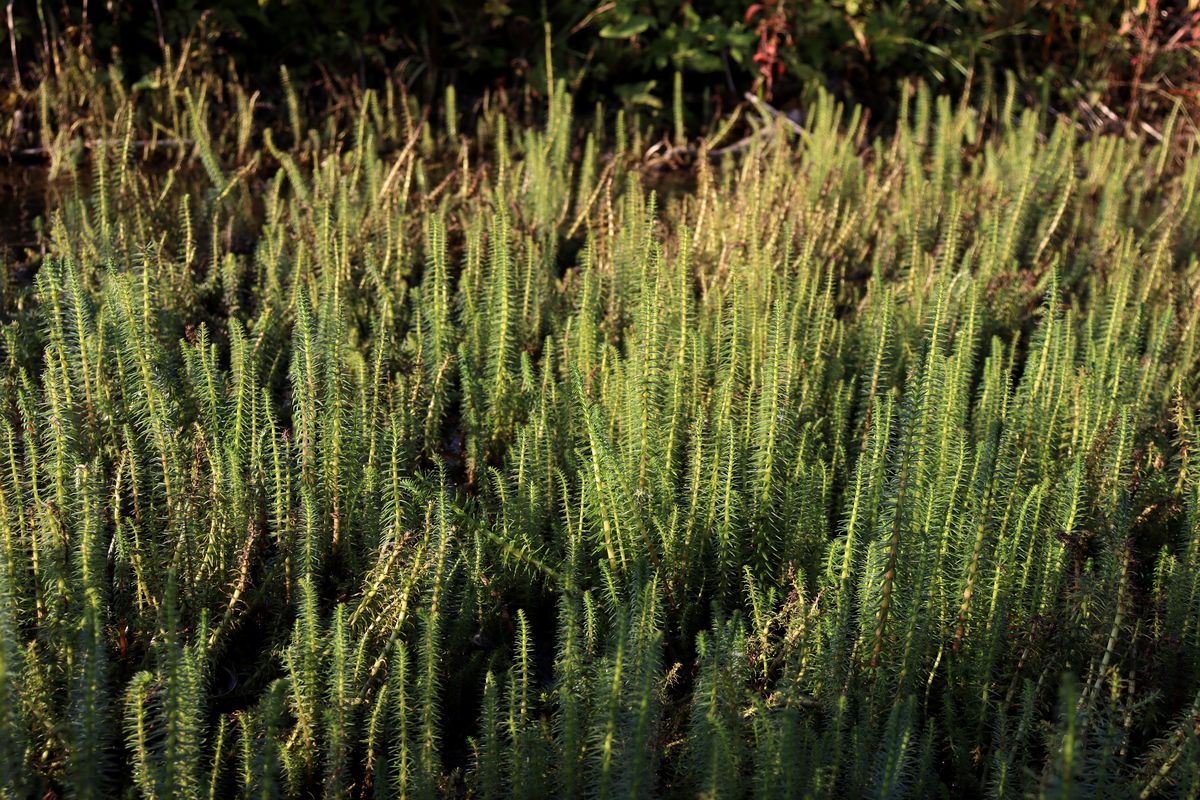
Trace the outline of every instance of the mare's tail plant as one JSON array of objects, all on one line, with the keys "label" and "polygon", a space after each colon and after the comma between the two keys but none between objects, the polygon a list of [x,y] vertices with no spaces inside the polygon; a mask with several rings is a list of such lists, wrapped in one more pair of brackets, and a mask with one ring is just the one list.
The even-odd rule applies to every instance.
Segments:
[{"label": "mare's tail plant", "polygon": [[[1200,164],[1191,145],[1091,137],[990,89],[959,100],[906,91],[894,134],[872,139],[861,111],[819,95],[798,124],[774,119],[737,146],[714,150],[702,141],[684,192],[638,167],[652,133],[633,114],[590,113],[581,133],[565,82],[548,81],[543,125],[517,123],[515,98],[489,93],[470,113],[451,89],[441,111],[424,109],[395,82],[323,104],[282,72],[278,103],[182,57],[154,74],[155,91],[126,93],[120,82],[69,70],[43,85],[40,129],[63,180],[39,229],[36,278],[15,270],[0,289],[0,797],[690,797],[1196,797],[1200,754]],[[85,162],[68,148],[79,130],[98,143]],[[147,140],[186,143],[152,164]]]}]

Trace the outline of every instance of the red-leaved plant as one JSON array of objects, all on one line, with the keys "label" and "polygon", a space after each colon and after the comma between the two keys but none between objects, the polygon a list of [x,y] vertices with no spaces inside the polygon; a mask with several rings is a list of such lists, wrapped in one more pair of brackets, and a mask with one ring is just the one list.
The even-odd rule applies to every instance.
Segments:
[{"label": "red-leaved plant", "polygon": [[785,7],[784,0],[766,0],[749,5],[745,14],[745,20],[748,24],[757,17],[758,46],[752,60],[758,65],[758,73],[753,87],[756,92],[762,91],[766,98],[770,99],[775,77],[783,74],[785,68],[779,53],[781,45],[792,46],[794,42]]}]

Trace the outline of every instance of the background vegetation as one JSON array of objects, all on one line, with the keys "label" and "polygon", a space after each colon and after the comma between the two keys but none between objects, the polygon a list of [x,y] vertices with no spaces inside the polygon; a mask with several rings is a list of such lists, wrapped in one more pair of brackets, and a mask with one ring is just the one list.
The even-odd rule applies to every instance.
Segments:
[{"label": "background vegetation", "polygon": [[281,62],[301,81],[352,79],[363,85],[378,85],[380,74],[392,70],[427,101],[440,98],[444,86],[454,84],[467,100],[489,87],[545,86],[547,68],[566,79],[582,104],[602,100],[648,111],[670,107],[676,70],[684,76],[685,107],[697,124],[738,103],[747,89],[765,90],[784,106],[817,84],[840,98],[870,107],[877,118],[895,120],[897,87],[914,78],[942,85],[944,91],[959,91],[971,73],[1013,71],[1026,97],[1072,114],[1080,102],[1108,105],[1119,120],[1101,119],[1109,127],[1143,116],[1161,120],[1179,100],[1196,104],[1200,9],[1194,0],[970,0],[961,2],[878,0],[764,0],[615,0],[592,4],[561,0],[449,0],[410,8],[381,0],[232,0],[165,2],[70,3],[59,0],[9,1],[13,61],[27,63],[49,55],[50,42],[66,39],[104,62],[120,52],[128,79],[135,81],[162,61],[164,48],[207,47],[259,84],[272,81]]}]

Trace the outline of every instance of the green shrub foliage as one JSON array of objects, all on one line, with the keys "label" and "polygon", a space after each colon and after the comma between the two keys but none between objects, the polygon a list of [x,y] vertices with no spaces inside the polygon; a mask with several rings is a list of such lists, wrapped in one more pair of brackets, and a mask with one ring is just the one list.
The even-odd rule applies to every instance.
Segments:
[{"label": "green shrub foliage", "polygon": [[[896,134],[872,140],[861,115],[822,96],[799,129],[773,124],[729,153],[699,148],[692,186],[661,191],[636,165],[648,134],[623,117],[576,120],[565,85],[550,93],[543,124],[527,128],[489,104],[449,123],[391,91],[359,94],[315,120],[290,101],[274,130],[260,128],[249,91],[180,72],[175,83],[131,100],[116,81],[68,106],[46,86],[41,124],[64,188],[37,235],[46,252],[32,282],[6,269],[0,392],[0,788],[5,797],[708,797],[1195,797],[1200,786],[1200,268],[1200,160],[1171,146],[1116,138],[1081,139],[1076,128],[1015,108],[1011,94],[956,102],[921,90],[905,95]],[[74,109],[100,134],[84,167],[69,153]],[[166,162],[141,153],[157,129],[186,133]]]}]

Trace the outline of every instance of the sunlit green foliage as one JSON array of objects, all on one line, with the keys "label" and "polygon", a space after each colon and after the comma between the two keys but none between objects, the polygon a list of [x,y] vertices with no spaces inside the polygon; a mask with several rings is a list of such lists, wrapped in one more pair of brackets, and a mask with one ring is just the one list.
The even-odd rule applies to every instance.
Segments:
[{"label": "sunlit green foliage", "polygon": [[[645,131],[576,118],[563,84],[550,93],[543,126],[522,127],[493,103],[449,123],[393,92],[364,94],[313,120],[291,94],[275,131],[260,128],[246,90],[189,78],[138,101],[97,92],[84,99],[105,139],[43,230],[46,253],[32,285],[7,280],[0,394],[0,778],[5,796],[284,797],[1027,797],[1194,797],[1200,790],[1200,330],[1200,159],[1166,145],[1094,138],[987,94],[959,104],[916,91],[894,136],[872,140],[860,115],[822,99],[799,132],[771,124],[735,152],[698,154],[694,188],[662,194],[635,168]],[[153,164],[130,144],[151,121],[191,143],[172,165]],[[67,111],[44,116],[47,145],[69,141]]]}]

